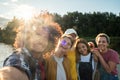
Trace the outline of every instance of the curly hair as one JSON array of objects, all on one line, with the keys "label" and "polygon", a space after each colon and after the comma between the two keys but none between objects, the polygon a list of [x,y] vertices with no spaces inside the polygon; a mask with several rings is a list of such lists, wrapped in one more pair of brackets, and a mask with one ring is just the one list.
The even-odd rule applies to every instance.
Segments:
[{"label": "curly hair", "polygon": [[14,46],[16,48],[20,48],[27,45],[28,44],[30,43],[27,43],[27,39],[28,41],[31,36],[31,33],[34,31],[40,29],[38,28],[43,28],[44,30],[48,32],[49,36],[48,37],[48,42],[49,40],[48,44],[47,51],[51,51],[55,47],[57,42],[58,42],[58,40],[61,36],[63,33],[61,28],[59,24],[55,22],[54,23],[53,16],[54,15],[47,13],[49,12],[44,12],[46,13],[40,13],[39,15],[35,16],[30,20],[29,19],[29,23],[25,24],[24,25],[19,27],[17,33],[17,35],[15,39]]},{"label": "curly hair", "polygon": [[110,38],[107,34],[103,33],[99,33],[96,37],[95,40],[97,44],[97,42],[99,37],[105,37],[109,45],[110,43]]}]

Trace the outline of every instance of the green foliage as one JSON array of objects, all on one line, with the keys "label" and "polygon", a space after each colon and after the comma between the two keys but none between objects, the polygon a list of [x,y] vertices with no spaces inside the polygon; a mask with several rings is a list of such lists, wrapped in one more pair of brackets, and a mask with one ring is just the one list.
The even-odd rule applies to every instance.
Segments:
[{"label": "green foliage", "polygon": [[[74,28],[77,32],[80,38],[81,37],[88,37],[87,40],[91,40],[94,41],[95,36],[99,33],[103,32],[109,35],[109,36],[113,36],[115,38],[111,38],[111,43],[110,47],[120,52],[119,44],[120,44],[120,15],[118,16],[112,13],[105,12],[101,13],[101,12],[88,13],[84,13],[84,14],[80,12],[76,11],[74,12],[69,12],[66,14],[65,14],[62,16],[56,13],[52,15],[54,15],[54,21],[55,21],[61,25],[63,31],[64,31],[69,28]],[[17,19],[14,17],[12,21],[9,22],[5,30],[0,30],[0,42],[3,42],[9,44],[13,44],[15,36],[16,36],[16,31],[15,31],[18,26],[22,23],[22,21]]]},{"label": "green foliage", "polygon": [[7,27],[4,29],[0,31],[1,32],[0,36],[1,35],[0,43],[1,42],[8,44],[13,44],[15,39],[16,34],[16,30],[19,26],[20,24],[20,20],[19,20],[14,17],[12,21],[8,22]]},{"label": "green foliage", "polygon": [[111,39],[110,48],[111,48],[117,51],[117,53],[118,51],[120,55],[120,37],[111,37]]},{"label": "green foliage", "polygon": [[61,25],[63,30],[65,31],[68,28],[75,28],[79,36],[84,36],[88,37],[91,36],[95,36],[99,33],[103,32],[109,35],[110,36],[120,36],[120,26],[119,28],[120,24],[120,15],[118,16],[114,15],[116,14],[105,12],[101,13],[101,12],[88,13],[84,13],[84,14],[77,11],[75,12],[68,12],[67,14],[63,15],[64,16],[60,18],[60,14],[59,16],[59,20],[57,21],[56,19],[56,23],[57,22]]}]

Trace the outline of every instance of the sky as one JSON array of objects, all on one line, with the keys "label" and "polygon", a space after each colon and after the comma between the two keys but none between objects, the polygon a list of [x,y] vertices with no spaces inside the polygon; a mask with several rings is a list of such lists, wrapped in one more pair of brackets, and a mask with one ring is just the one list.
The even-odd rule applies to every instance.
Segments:
[{"label": "sky", "polygon": [[50,12],[51,13],[57,13],[61,15],[67,14],[67,12],[72,12],[76,11],[84,13],[89,13],[96,12],[100,11],[98,12],[111,12],[117,15],[119,15],[120,11],[120,0],[0,0],[0,17],[13,18],[15,16],[19,18],[26,18],[26,19],[31,17],[32,14],[36,14],[42,11],[46,11],[45,10]]}]

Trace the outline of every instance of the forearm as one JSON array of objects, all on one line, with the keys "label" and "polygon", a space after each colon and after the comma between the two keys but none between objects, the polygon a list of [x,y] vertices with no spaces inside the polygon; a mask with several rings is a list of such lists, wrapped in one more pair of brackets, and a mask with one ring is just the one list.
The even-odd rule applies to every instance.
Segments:
[{"label": "forearm", "polygon": [[4,67],[0,69],[0,80],[29,80],[25,72],[23,72],[14,67]]},{"label": "forearm", "polygon": [[109,73],[111,73],[111,70],[109,64],[105,62],[105,61],[101,55],[98,56],[98,57],[101,64],[105,70]]}]

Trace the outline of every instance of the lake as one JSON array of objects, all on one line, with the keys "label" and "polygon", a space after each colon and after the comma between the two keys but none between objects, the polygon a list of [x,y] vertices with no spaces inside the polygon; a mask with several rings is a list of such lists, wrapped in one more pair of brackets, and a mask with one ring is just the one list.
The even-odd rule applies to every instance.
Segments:
[{"label": "lake", "polygon": [[0,69],[2,67],[3,63],[3,62],[5,59],[7,57],[11,54],[13,49],[12,46],[8,45],[3,44],[5,43],[0,43]]}]

